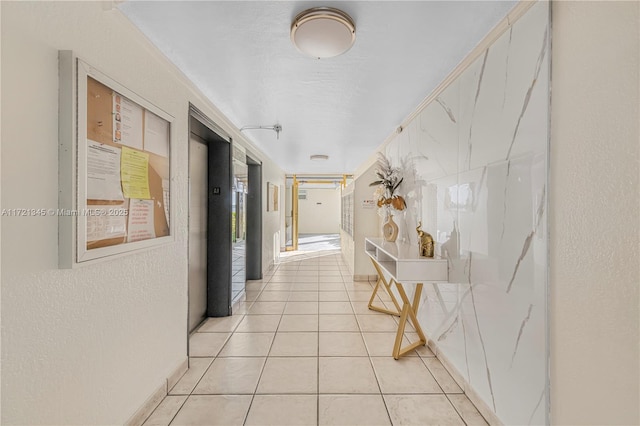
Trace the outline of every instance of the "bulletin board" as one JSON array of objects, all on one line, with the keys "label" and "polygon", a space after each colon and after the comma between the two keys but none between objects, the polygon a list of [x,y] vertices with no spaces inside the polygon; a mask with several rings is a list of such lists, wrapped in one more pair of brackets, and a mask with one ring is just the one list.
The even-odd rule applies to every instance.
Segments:
[{"label": "bulletin board", "polygon": [[82,61],[78,60],[78,107],[77,156],[78,160],[77,177],[77,263],[141,249],[173,241],[171,230],[171,134],[173,117]]}]

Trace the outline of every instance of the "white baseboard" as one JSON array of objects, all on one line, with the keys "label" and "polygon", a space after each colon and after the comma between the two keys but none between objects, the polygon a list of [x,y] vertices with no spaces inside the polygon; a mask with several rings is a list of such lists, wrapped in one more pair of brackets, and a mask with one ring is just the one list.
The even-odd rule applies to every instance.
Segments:
[{"label": "white baseboard", "polygon": [[145,402],[133,415],[125,424],[127,426],[141,426],[145,421],[162,401],[167,394],[167,384],[166,379],[152,394]]},{"label": "white baseboard", "polygon": [[135,413],[130,418],[125,424],[127,426],[141,426],[159,405],[168,393],[169,389],[171,389],[188,369],[188,359],[184,359],[178,366],[151,395]]},{"label": "white baseboard", "polygon": [[167,379],[167,393],[171,390],[180,379],[185,374],[189,367],[188,358],[181,363]]},{"label": "white baseboard", "polygon": [[432,340],[428,338],[428,346],[440,361],[441,363],[464,392],[469,399],[476,407],[480,413],[491,426],[503,426],[503,423],[488,405],[480,397],[477,393],[466,380],[462,374],[437,347],[436,343]]}]

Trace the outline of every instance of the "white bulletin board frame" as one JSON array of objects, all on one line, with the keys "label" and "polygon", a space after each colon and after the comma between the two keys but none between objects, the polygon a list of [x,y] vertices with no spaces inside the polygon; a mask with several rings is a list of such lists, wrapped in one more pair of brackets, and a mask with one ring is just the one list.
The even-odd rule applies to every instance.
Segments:
[{"label": "white bulletin board frame", "polygon": [[[59,51],[60,98],[59,103],[59,195],[57,212],[59,232],[59,268],[72,268],[134,253],[175,242],[175,203],[171,202],[171,195],[174,191],[173,174],[175,158],[173,145],[174,135],[174,117],[164,111],[75,56],[71,51]],[[161,164],[162,173],[156,173],[152,165],[153,151],[147,157],[147,167],[155,172],[154,189],[155,198],[149,195],[147,201],[124,197],[124,206],[127,213],[125,235],[120,237],[122,242],[106,239],[110,245],[90,247],[92,243],[88,238],[87,222],[91,219],[87,212],[96,208],[95,201],[88,200],[88,121],[88,82],[113,91],[113,99],[120,95],[141,108],[144,117],[149,112],[168,123],[167,158],[158,153],[155,164]],[[149,232],[148,239],[128,242],[130,223],[128,215],[133,204],[150,206],[149,217],[159,217],[155,208],[164,209],[164,222],[150,220],[152,226],[162,226],[162,232]],[[112,145],[111,151],[125,152],[125,148],[118,148],[115,138],[116,121],[112,121],[109,125],[115,139],[99,146]],[[157,196],[157,177],[161,179],[161,197]],[[118,205],[113,205],[113,211],[123,208]],[[142,149],[136,152],[146,155]],[[151,185],[148,177],[147,186]],[[67,215],[68,211],[75,212]]]}]

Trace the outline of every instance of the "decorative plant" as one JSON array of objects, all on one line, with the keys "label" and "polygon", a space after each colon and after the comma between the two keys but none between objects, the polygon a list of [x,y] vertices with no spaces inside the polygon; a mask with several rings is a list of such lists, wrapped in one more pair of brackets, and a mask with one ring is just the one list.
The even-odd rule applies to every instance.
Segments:
[{"label": "decorative plant", "polygon": [[374,194],[377,198],[377,206],[381,208],[384,206],[393,208],[397,210],[404,210],[406,207],[406,203],[403,197],[395,193],[403,179],[400,175],[400,169],[392,167],[387,157],[382,153],[378,151],[378,156],[376,174],[379,179],[373,182],[368,186],[378,186]]}]

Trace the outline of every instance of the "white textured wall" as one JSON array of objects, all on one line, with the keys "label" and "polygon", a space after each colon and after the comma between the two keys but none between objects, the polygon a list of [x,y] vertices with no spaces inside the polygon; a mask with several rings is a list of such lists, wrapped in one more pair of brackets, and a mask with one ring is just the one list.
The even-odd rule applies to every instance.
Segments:
[{"label": "white textured wall", "polygon": [[[123,424],[186,358],[187,324],[187,169],[188,105],[190,101],[217,122],[239,142],[243,139],[140,34],[117,10],[103,11],[103,2],[1,2],[2,29],[2,208],[53,208],[57,207],[58,49],[69,49],[109,76],[174,116],[173,151],[177,166],[172,201],[176,207],[176,242],[152,250],[74,270],[57,270],[57,219],[53,217],[2,217],[2,424]],[[264,179],[284,185],[284,173],[267,159],[263,159]],[[271,238],[280,228],[280,216],[264,220],[264,238]],[[273,258],[273,245],[265,246],[264,259]]]},{"label": "white textured wall", "polygon": [[313,188],[307,189],[301,186],[300,190],[306,191],[307,198],[298,200],[298,230],[299,234],[317,233],[326,234],[335,234],[339,233],[340,227],[340,190],[333,188]]},{"label": "white textured wall", "polygon": [[354,216],[353,237],[341,230],[341,245],[342,255],[345,259],[354,277],[361,280],[377,274],[369,257],[365,252],[365,246],[364,241],[366,237],[376,237],[381,236],[381,217],[379,216],[377,207],[372,209],[364,206],[363,201],[373,199],[374,187],[370,187],[369,184],[377,179],[375,174],[376,166],[374,165],[365,170],[350,184],[344,189],[343,194],[354,193]]},{"label": "white textured wall", "polygon": [[[355,242],[354,237],[346,232],[341,228],[340,233],[341,254],[347,265],[350,271],[353,275],[355,267]],[[355,181],[353,181],[346,186],[341,192],[341,197],[344,197],[350,194],[354,193],[355,187]],[[354,219],[354,228],[356,225]]]},{"label": "white textured wall", "polygon": [[[278,260],[281,247],[285,247],[285,175],[283,171],[277,167],[275,167],[271,161],[263,159],[262,176],[263,195],[262,200],[263,227],[262,250],[263,262],[262,266],[263,272],[271,269]],[[267,211],[267,197],[268,183],[272,183],[279,186],[278,191],[278,211]]]},{"label": "white textured wall", "polygon": [[550,312],[551,348],[551,419],[553,424],[566,425],[591,424],[640,425],[639,402],[639,285],[640,281],[639,246],[640,189],[639,185],[639,106],[640,4],[636,2],[554,2],[552,7],[553,27],[550,224],[551,228]]},{"label": "white textured wall", "polygon": [[375,188],[368,185],[378,179],[375,173],[375,166],[372,166],[356,178],[354,182],[354,251],[354,269],[353,274],[360,277],[377,275],[369,257],[365,251],[365,237],[376,237],[381,236],[381,219],[378,213],[377,207],[372,209],[363,207],[363,201],[374,199],[373,195]]}]

